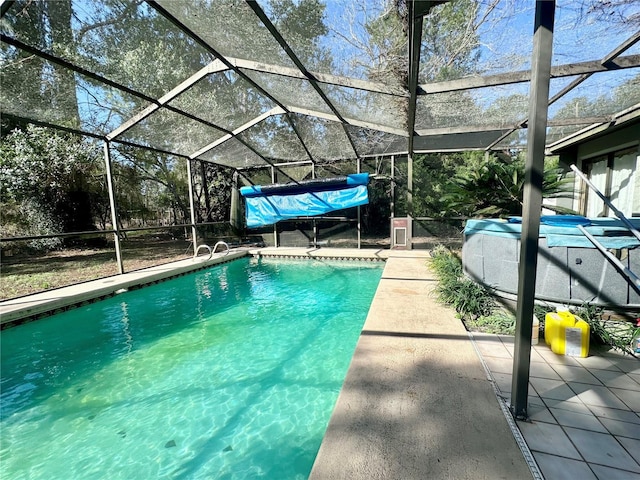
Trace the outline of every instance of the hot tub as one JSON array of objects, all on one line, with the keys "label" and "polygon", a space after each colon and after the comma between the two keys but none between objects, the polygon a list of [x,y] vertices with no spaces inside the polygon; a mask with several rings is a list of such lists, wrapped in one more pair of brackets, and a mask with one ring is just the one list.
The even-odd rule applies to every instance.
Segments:
[{"label": "hot tub", "polygon": [[[635,310],[640,310],[640,294],[627,282],[625,278],[583,234],[577,227],[579,223],[604,246],[617,256],[620,261],[632,271],[640,276],[640,243],[618,219],[608,218],[589,219],[575,216],[542,216],[540,229],[535,299],[564,304],[582,304],[586,302],[595,305]],[[468,220],[465,228],[462,253],[463,267],[465,274],[482,284],[495,289],[497,294],[509,297],[517,294],[521,230],[522,225],[519,217],[513,217],[507,220],[498,219]],[[634,219],[632,223],[640,229],[640,221]]]}]

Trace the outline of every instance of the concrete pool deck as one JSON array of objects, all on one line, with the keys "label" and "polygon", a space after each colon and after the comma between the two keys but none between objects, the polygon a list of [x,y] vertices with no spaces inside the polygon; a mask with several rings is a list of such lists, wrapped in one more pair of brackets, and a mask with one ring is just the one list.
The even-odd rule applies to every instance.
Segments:
[{"label": "concrete pool deck", "polygon": [[8,325],[28,319],[59,312],[69,308],[111,296],[121,291],[161,281],[244,256],[248,254],[247,249],[236,249],[228,253],[214,253],[211,258],[199,257],[195,259],[187,259],[167,264],[152,267],[117,275],[41,292],[0,302],[0,324],[3,328]]},{"label": "concrete pool deck", "polygon": [[467,332],[451,310],[436,303],[433,292],[435,280],[426,265],[427,251],[407,251],[390,253],[379,285],[326,433],[310,476],[314,480],[339,479],[424,479],[429,478],[472,479],[532,479],[531,472],[516,441]]}]

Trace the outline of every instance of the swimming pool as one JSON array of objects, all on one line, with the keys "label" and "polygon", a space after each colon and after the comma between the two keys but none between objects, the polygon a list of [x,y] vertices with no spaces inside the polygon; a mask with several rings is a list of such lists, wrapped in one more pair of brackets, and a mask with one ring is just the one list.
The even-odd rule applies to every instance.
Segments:
[{"label": "swimming pool", "polygon": [[314,460],[382,272],[382,263],[296,260],[241,259],[13,328],[2,331],[0,477],[5,478],[53,479],[242,478],[307,478]]}]

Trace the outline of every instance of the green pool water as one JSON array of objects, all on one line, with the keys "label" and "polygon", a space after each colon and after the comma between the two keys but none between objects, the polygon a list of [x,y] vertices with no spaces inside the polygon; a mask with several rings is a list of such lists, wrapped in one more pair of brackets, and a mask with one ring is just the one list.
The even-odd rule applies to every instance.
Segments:
[{"label": "green pool water", "polygon": [[382,271],[380,263],[241,259],[3,331],[1,339],[0,428],[0,479],[254,479],[306,479],[314,461]]}]

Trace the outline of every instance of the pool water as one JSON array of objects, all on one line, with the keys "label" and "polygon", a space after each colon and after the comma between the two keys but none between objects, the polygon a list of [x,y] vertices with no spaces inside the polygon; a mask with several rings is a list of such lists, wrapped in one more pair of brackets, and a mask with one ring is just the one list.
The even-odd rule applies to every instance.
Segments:
[{"label": "pool water", "polygon": [[380,263],[241,259],[3,331],[1,337],[0,478],[23,479],[251,479],[255,478],[288,479],[308,478],[382,271]]}]

